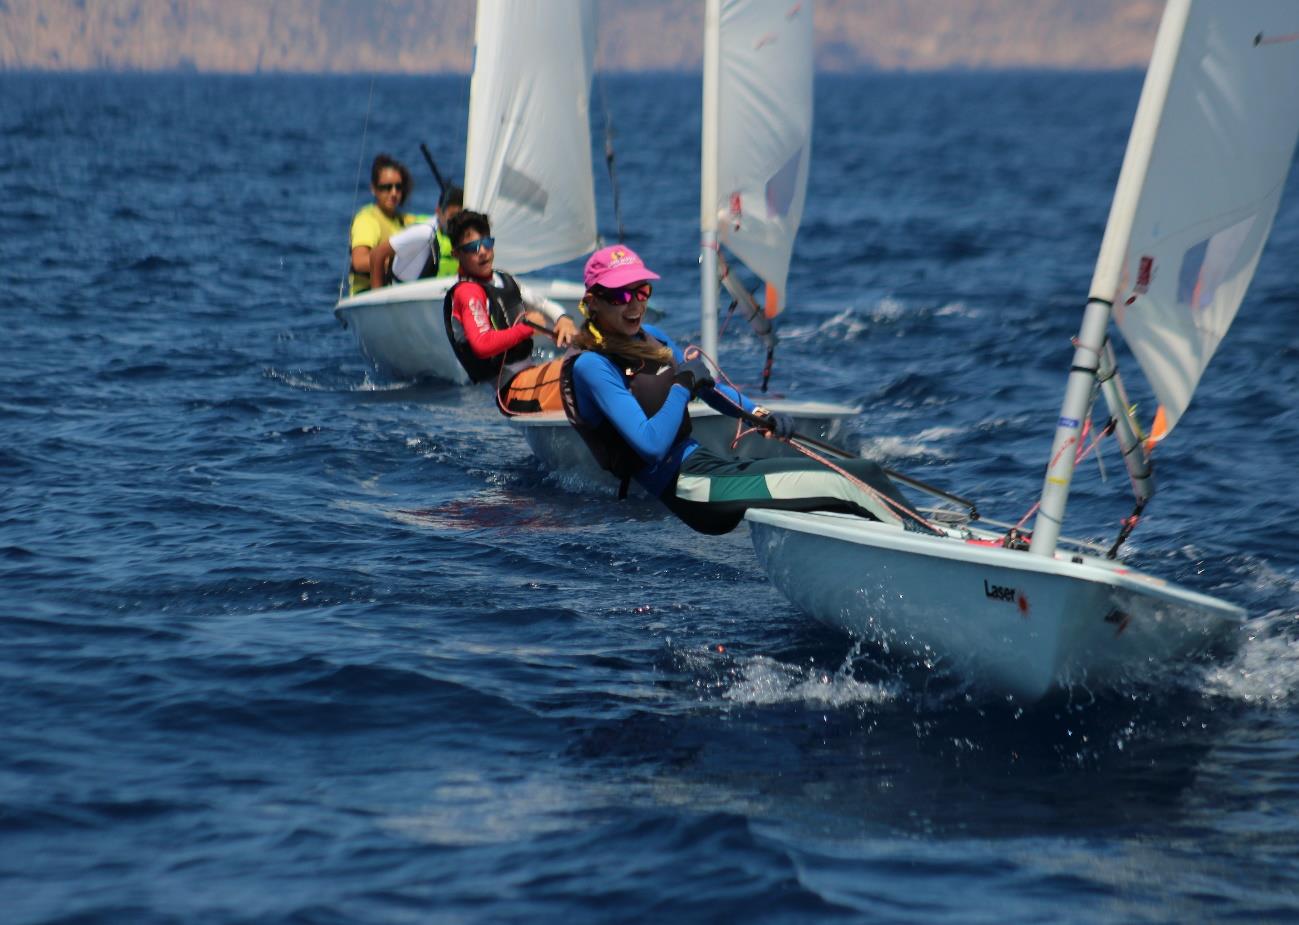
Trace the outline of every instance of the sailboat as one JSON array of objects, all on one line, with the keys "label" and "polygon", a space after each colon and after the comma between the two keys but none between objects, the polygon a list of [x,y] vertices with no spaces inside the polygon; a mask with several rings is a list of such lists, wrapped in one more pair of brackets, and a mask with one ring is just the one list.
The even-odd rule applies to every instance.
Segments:
[{"label": "sailboat", "polygon": [[[1116,552],[1155,491],[1149,453],[1179,422],[1211,357],[1237,314],[1272,226],[1299,133],[1299,6],[1291,0],[1169,0],[1159,28],[1093,275],[1029,544],[1014,531],[986,531],[953,515],[916,533],[840,514],[751,511],[747,516],[756,553],[780,593],[820,621],[941,665],[974,685],[1029,701],[1067,685],[1117,686],[1231,645],[1246,615],[1241,607],[1124,566]],[[1105,398],[1135,491],[1135,507],[1108,553],[1072,544],[1059,535],[1085,421],[1097,391]],[[1108,332],[1114,318],[1161,406],[1154,427],[1144,432],[1126,399]]]},{"label": "sailboat", "polygon": [[[705,11],[700,216],[700,348],[709,358],[718,358],[719,243],[764,281],[768,300],[762,310],[773,316],[783,303],[792,248],[803,213],[809,173],[813,116],[813,29],[811,0],[707,0]],[[576,470],[598,478],[605,477],[561,412],[515,418],[534,453],[552,470]],[[835,437],[845,419],[856,416],[861,409],[836,403],[760,397],[763,406],[793,416],[801,431],[826,440]],[[701,402],[691,404],[692,436],[714,452],[729,453],[737,432],[736,421]],[[754,433],[741,440],[736,451],[754,457],[788,453],[786,445]],[[742,299],[746,294],[735,289],[734,276],[726,276],[727,288]]]},{"label": "sailboat", "polygon": [[[595,0],[556,4],[533,0],[479,0],[475,29],[475,62],[471,83],[465,170],[465,206],[489,214],[497,241],[495,266],[517,275],[586,255],[597,247],[593,175],[589,156],[588,104],[596,44]],[[432,378],[462,384],[469,381],[452,348],[445,329],[443,300],[455,277],[442,277],[386,286],[340,300],[334,314],[355,336],[362,353],[382,374],[400,379]],[[520,282],[573,312],[585,291],[579,282],[524,277]]]}]

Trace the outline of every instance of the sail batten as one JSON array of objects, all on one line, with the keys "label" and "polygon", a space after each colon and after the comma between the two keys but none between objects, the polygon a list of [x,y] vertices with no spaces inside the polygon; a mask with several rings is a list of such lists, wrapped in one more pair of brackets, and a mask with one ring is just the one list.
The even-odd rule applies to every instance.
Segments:
[{"label": "sail batten", "polygon": [[594,250],[598,244],[589,133],[589,92],[593,72],[596,42],[594,0],[554,3],[537,0],[479,0],[465,170],[465,207],[489,214],[497,242],[497,265],[519,273],[566,261]]}]

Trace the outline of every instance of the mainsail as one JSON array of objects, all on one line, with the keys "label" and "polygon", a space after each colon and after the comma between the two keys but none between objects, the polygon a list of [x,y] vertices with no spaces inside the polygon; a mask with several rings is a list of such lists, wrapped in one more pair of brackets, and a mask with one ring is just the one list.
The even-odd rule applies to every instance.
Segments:
[{"label": "mainsail", "polygon": [[[1106,365],[1108,321],[1113,314],[1160,402],[1154,437],[1166,436],[1186,408],[1204,370],[1240,306],[1271,227],[1299,135],[1299,7],[1293,0],[1236,0],[1230,4],[1207,0],[1169,0],[1156,38],[1097,261],[1050,454],[1031,545],[1032,552],[1052,557],[1062,524],[1081,431],[1100,368]],[[1137,485],[1149,472],[1129,457],[1130,444],[1124,450],[1141,506],[1150,486]],[[1110,407],[1116,417],[1131,411]]]},{"label": "mainsail", "polygon": [[489,214],[497,241],[497,264],[513,272],[524,272],[565,261],[594,250],[597,245],[594,187],[590,150],[588,105],[596,45],[595,0],[555,3],[532,0],[479,0],[465,167],[465,206]]},{"label": "mainsail", "polygon": [[[1178,44],[1169,69],[1157,75],[1153,61],[1150,80],[1167,80],[1162,106],[1138,113],[1131,145],[1144,144],[1148,161],[1144,170],[1124,168],[1093,285],[1092,297],[1110,301],[1124,338],[1143,369],[1162,408],[1161,421],[1169,432],[1187,407],[1204,370],[1239,309],[1272,226],[1299,135],[1299,4],[1292,0],[1238,0],[1208,3],[1172,0],[1163,29],[1181,30],[1166,40]],[[1152,86],[1143,90],[1143,111]]]},{"label": "mainsail", "polygon": [[783,303],[792,247],[802,217],[809,171],[813,109],[813,33],[812,0],[724,0],[720,14],[717,168],[717,203],[713,203],[720,241],[773,289]]}]

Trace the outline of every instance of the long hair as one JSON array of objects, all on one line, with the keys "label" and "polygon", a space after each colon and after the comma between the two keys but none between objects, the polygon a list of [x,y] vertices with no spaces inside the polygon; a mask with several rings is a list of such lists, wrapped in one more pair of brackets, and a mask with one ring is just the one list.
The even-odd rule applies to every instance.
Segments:
[{"label": "long hair", "polygon": [[606,332],[599,328],[594,315],[588,308],[585,299],[579,306],[586,317],[586,321],[573,340],[573,346],[580,350],[589,350],[606,355],[660,362],[673,362],[673,356],[670,349],[644,332],[644,337],[640,338]]}]

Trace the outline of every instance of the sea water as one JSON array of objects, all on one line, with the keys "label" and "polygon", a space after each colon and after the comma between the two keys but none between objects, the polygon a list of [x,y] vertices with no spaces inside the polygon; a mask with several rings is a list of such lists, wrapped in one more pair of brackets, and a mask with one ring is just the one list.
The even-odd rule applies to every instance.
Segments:
[{"label": "sea water", "polygon": [[[5,335],[0,351],[0,635],[0,918],[7,922],[1086,922],[1289,921],[1299,915],[1299,504],[1295,503],[1299,201],[1292,184],[1248,300],[1176,434],[1160,449],[1159,494],[1126,549],[1133,565],[1249,608],[1237,655],[1186,667],[1156,686],[1066,691],[1027,706],[969,687],[943,666],[858,643],[794,610],[764,579],[743,528],[723,538],[694,535],[655,505],[544,472],[480,390],[379,380],[333,317],[351,213],[368,199],[365,173],[378,150],[406,160],[418,180],[411,207],[431,211],[436,188],[417,151],[426,141],[446,173],[462,176],[467,80],[0,74],[0,245]],[[875,459],[979,499],[985,515],[1016,521],[1034,502],[1141,74],[1008,74],[820,78],[810,187],[771,386],[775,393],[861,405],[844,438]],[[653,303],[683,343],[697,336],[698,78],[608,77],[591,113],[598,134],[611,116],[625,238],[662,276]],[[1066,532],[1111,539],[1131,502],[1113,449],[1080,471]],[[730,377],[756,391],[764,352],[733,320],[721,358]],[[617,236],[603,156],[596,153],[602,233]],[[1128,385],[1151,410],[1134,367]]]}]

